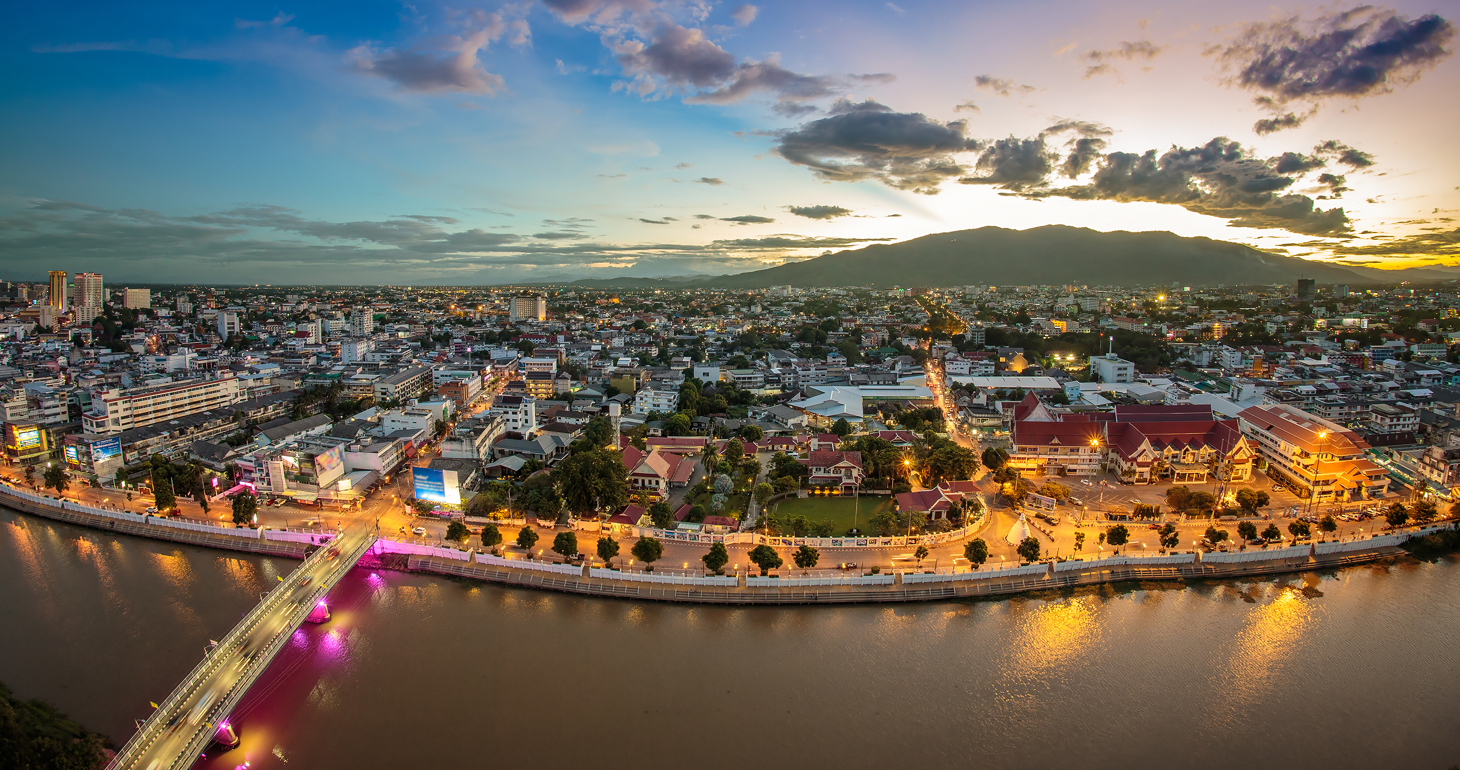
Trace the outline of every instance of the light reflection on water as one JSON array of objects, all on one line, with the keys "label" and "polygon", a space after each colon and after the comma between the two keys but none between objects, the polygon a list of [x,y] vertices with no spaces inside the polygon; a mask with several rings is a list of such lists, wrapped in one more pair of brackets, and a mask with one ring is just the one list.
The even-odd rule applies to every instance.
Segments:
[{"label": "light reflection on water", "polygon": [[[761,608],[671,605],[588,599],[397,573],[356,570],[330,595],[332,620],[300,629],[231,716],[244,744],[205,762],[204,767],[313,767],[388,768],[492,764],[553,767],[624,756],[643,766],[745,767],[779,763],[816,767],[952,766],[1144,766],[1445,767],[1460,759],[1460,667],[1450,652],[1460,625],[1460,567],[1443,563],[1124,592],[1107,588],[1054,597],[958,604]],[[217,637],[293,562],[148,543],[0,514],[0,586],[0,615],[22,625],[0,623],[0,678],[122,737],[139,704],[164,695],[198,658],[199,638]],[[1407,665],[1354,665],[1354,661],[1393,660],[1400,653]]]}]

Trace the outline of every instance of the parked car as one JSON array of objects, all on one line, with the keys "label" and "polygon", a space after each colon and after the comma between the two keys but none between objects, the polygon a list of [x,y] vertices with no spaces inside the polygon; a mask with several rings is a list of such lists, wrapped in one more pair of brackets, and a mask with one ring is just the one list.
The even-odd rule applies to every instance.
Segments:
[{"label": "parked car", "polygon": [[145,513],[149,515],[159,515],[159,509],[154,506],[149,506],[145,509]]},{"label": "parked car", "polygon": [[426,529],[423,527],[416,527],[412,530],[412,534],[418,536],[422,536],[426,535]]}]

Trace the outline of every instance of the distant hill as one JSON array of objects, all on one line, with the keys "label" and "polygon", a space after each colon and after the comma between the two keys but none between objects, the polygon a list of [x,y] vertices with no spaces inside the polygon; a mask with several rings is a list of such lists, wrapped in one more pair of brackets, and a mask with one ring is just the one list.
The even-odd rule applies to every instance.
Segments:
[{"label": "distant hill", "polygon": [[[1412,280],[1401,271],[1352,268],[1273,254],[1239,244],[1198,237],[1181,237],[1169,232],[1105,232],[1053,224],[1021,231],[992,227],[930,235],[899,243],[873,245],[762,270],[704,280],[702,287],[750,289],[779,285],[836,287],[862,285],[936,287],[980,284],[1003,285],[1071,284],[1140,286],[1174,284],[1196,286],[1293,283],[1299,278],[1312,278],[1321,284],[1366,284]],[[1436,280],[1442,274],[1413,276],[1413,280]]]}]

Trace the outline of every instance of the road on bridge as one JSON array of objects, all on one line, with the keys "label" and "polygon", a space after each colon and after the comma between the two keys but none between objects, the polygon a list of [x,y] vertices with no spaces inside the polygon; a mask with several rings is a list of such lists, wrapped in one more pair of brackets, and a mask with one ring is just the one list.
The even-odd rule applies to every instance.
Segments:
[{"label": "road on bridge", "polygon": [[159,770],[189,767],[213,739],[223,718],[262,671],[282,644],[281,636],[287,637],[375,540],[369,527],[361,526],[351,528],[309,557],[236,626],[178,687],[108,766],[116,770]]}]

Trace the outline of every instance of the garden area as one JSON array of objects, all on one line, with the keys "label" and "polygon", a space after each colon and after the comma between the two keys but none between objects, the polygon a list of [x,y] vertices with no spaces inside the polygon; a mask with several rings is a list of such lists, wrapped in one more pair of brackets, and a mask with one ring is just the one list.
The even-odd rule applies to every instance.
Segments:
[{"label": "garden area", "polygon": [[770,504],[770,511],[777,519],[785,521],[803,516],[809,523],[827,522],[831,524],[831,536],[844,536],[855,524],[864,534],[872,531],[869,522],[879,513],[892,510],[894,500],[889,496],[813,496],[805,498],[792,497]]}]

